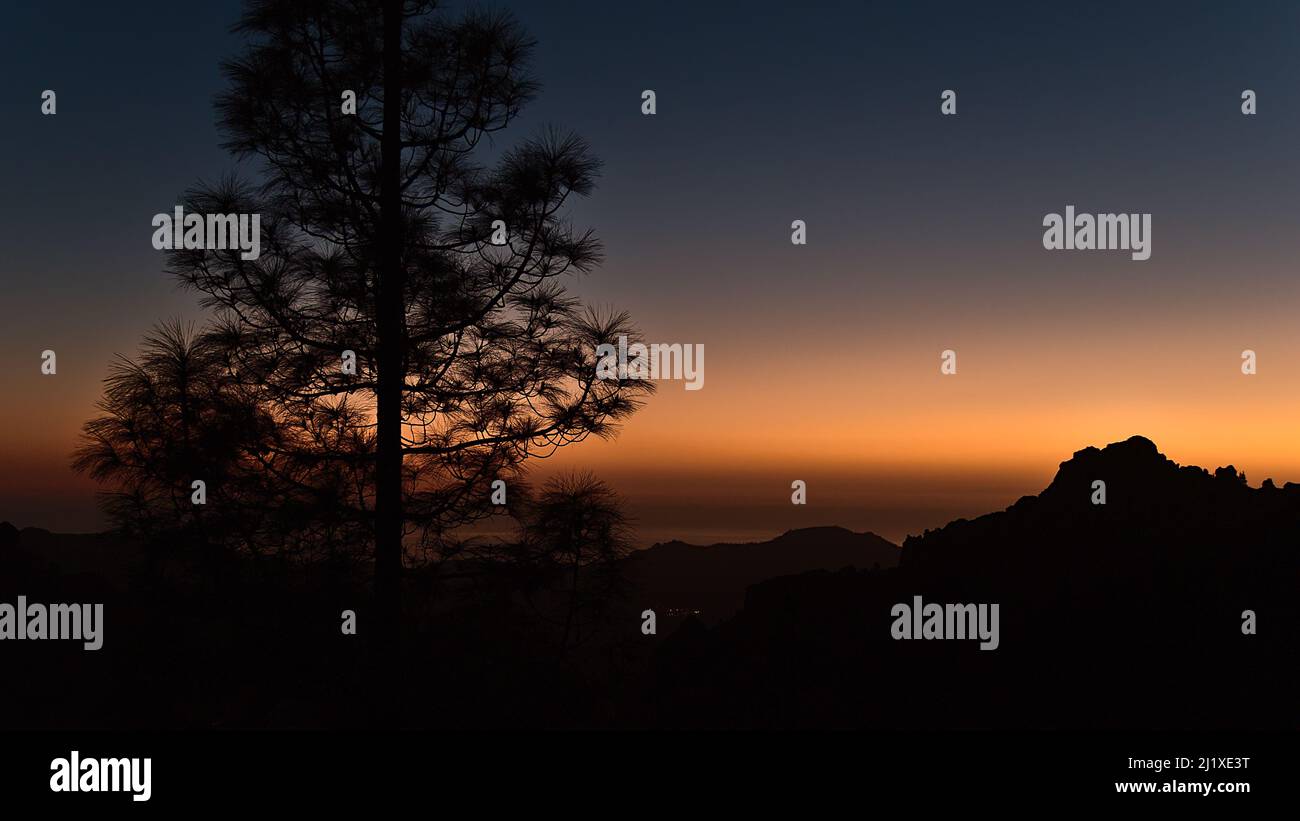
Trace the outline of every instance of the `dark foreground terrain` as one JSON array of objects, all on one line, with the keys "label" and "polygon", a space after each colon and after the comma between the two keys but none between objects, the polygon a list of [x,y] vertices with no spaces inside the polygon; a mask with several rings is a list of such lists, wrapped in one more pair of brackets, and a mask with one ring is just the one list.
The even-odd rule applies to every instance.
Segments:
[{"label": "dark foreground terrain", "polygon": [[[554,597],[526,595],[507,571],[408,576],[407,625],[396,684],[381,685],[372,673],[363,568],[283,566],[242,558],[210,556],[148,562],[133,544],[111,536],[62,536],[0,524],[0,601],[104,602],[104,648],[87,653],[78,642],[4,641],[0,697],[1,728],[358,727],[382,721],[413,727],[468,728],[523,727],[1300,728],[1300,709],[1293,695],[1300,670],[1300,485],[1250,487],[1234,470],[1178,467],[1144,438],[1076,452],[1045,491],[998,512],[908,538],[901,551],[878,537],[828,527],[793,532],[759,545],[660,545],[625,561],[626,592],[594,622],[559,633]],[[891,607],[919,595],[927,602],[1000,604],[999,648],[981,652],[976,641],[893,640]],[[358,611],[358,635],[340,633],[340,612]],[[642,635],[641,612],[657,609],[658,634]],[[1096,480],[1106,481],[1106,504],[1092,504]],[[1255,635],[1242,633],[1245,610],[1255,612]]]}]

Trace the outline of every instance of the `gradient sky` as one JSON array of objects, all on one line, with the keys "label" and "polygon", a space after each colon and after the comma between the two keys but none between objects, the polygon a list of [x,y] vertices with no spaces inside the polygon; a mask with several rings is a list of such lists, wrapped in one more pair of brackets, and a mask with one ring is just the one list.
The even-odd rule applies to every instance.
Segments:
[{"label": "gradient sky", "polygon": [[[650,341],[705,344],[705,390],[689,392],[669,381],[615,442],[580,444],[538,469],[592,468],[625,495],[646,539],[766,538],[792,526],[836,523],[893,538],[1001,507],[1042,488],[1073,450],[1143,434],[1182,464],[1237,465],[1252,480],[1300,481],[1300,282],[1295,178],[1300,170],[1300,7],[1293,3],[1102,3],[1070,8],[1046,4],[521,2],[505,3],[540,42],[535,66],[545,91],[504,145],[550,122],[578,131],[606,163],[601,187],[574,214],[605,241],[607,265],[571,286],[589,302],[629,309]],[[237,1],[188,4],[31,3],[6,10],[0,75],[3,161],[0,358],[0,519],[59,530],[99,529],[91,482],[71,474],[67,459],[115,352],[132,353],[151,324],[168,317],[203,318],[194,298],[163,274],[148,222],[200,178],[212,179],[236,166],[219,147],[211,101],[221,87],[218,60],[237,53]],[[1072,204],[1085,211],[1152,213],[1153,256],[1043,251],[1041,219]],[[59,353],[57,377],[39,375],[40,350]],[[939,115],[939,93],[958,91],[958,117]],[[789,504],[792,479],[810,483],[807,507]],[[957,350],[959,374],[939,376],[939,353]],[[40,116],[40,91],[57,90],[59,114]],[[1243,88],[1259,93],[1259,115],[1240,115]],[[791,220],[808,222],[808,246],[790,245]],[[1258,351],[1259,375],[1240,374],[1242,349]],[[640,115],[640,91],[657,91],[658,115]]]}]

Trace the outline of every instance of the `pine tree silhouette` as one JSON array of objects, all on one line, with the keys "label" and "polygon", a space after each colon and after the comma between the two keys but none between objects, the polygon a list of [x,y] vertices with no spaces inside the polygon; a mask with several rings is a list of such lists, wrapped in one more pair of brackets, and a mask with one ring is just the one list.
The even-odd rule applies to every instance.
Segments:
[{"label": "pine tree silhouette", "polygon": [[[250,39],[244,54],[223,66],[231,87],[215,103],[228,148],[238,157],[259,160],[263,176],[257,185],[230,177],[191,189],[182,204],[191,214],[261,214],[261,256],[244,260],[239,250],[170,250],[169,270],[216,311],[216,325],[204,335],[204,349],[222,363],[222,378],[276,427],[255,457],[269,508],[290,494],[317,500],[341,525],[364,526],[372,535],[376,630],[391,637],[400,622],[400,576],[405,565],[443,558],[451,531],[491,513],[490,482],[515,477],[525,460],[594,435],[608,436],[652,388],[650,383],[596,379],[596,346],[634,332],[625,313],[597,314],[566,294],[561,277],[596,268],[602,252],[591,231],[574,228],[564,215],[569,202],[592,191],[599,167],[583,139],[551,129],[500,154],[490,166],[477,161],[486,138],[512,125],[539,88],[527,67],[534,42],[506,14],[474,12],[451,18],[433,2],[262,1],[249,3],[236,30]],[[345,351],[355,356],[355,372],[343,367]],[[355,94],[355,113],[343,111],[349,94]]]}]

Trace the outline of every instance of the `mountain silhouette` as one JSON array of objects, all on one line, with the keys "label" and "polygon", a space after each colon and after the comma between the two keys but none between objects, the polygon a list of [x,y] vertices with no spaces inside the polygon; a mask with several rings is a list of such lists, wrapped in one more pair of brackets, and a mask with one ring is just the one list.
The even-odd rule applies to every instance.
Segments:
[{"label": "mountain silhouette", "polygon": [[817,569],[891,567],[899,563],[899,546],[870,532],[858,533],[839,527],[827,526],[790,530],[770,541],[751,543],[721,543],[703,547],[679,541],[657,544],[628,558],[628,578],[638,585],[649,606],[682,614],[694,614],[707,623],[731,616],[743,605],[746,588],[765,579]]},{"label": "mountain silhouette", "polygon": [[111,534],[67,534],[53,533],[42,528],[28,527],[20,530],[7,521],[0,523],[0,562],[15,562],[27,567],[38,568],[51,576],[74,574],[94,579],[116,590],[123,590],[127,585],[132,563],[140,558],[138,552],[129,541]]},{"label": "mountain silhouette", "polygon": [[[1042,494],[1022,498],[1004,511],[950,524],[905,540],[900,565],[895,569],[823,571],[772,579],[751,587],[743,611],[725,625],[685,632],[662,645],[649,699],[659,724],[678,726],[1058,727],[1193,728],[1216,727],[1297,728],[1300,717],[1293,693],[1297,672],[1297,588],[1300,583],[1300,486],[1250,488],[1237,470],[1178,466],[1142,436],[1074,453]],[[891,608],[916,596],[932,603],[999,603],[1001,642],[994,652],[981,652],[974,641],[898,641],[891,636]],[[1242,632],[1247,609],[1257,618],[1256,635]],[[1094,504],[1094,482],[1105,482],[1106,503]]]}]

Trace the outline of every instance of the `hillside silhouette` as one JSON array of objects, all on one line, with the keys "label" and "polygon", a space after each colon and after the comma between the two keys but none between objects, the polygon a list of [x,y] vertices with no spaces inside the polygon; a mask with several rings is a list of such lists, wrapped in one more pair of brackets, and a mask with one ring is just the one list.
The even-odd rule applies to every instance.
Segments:
[{"label": "hillside silhouette", "polygon": [[[650,701],[655,723],[682,726],[1126,728],[1296,728],[1300,713],[1293,695],[1297,672],[1297,586],[1300,581],[1300,486],[1250,488],[1231,466],[1213,472],[1172,463],[1146,438],[1076,452],[1041,495],[1024,497],[1004,511],[950,524],[906,540],[898,569],[816,572],[766,581],[750,588],[743,612],[712,631],[697,623],[664,642]],[[891,606],[917,595],[931,602],[997,602],[1001,608],[1001,646],[991,653],[963,641],[899,641],[891,638]],[[1258,635],[1242,635],[1242,611],[1251,609],[1258,617]],[[1092,505],[1093,481],[1107,482],[1107,504]]]},{"label": "hillside silhouette", "polygon": [[[1075,452],[1046,489],[1001,511],[908,537],[901,549],[876,536],[832,527],[793,530],[769,542],[701,547],[670,541],[620,561],[628,586],[577,644],[556,645],[555,628],[537,617],[540,600],[521,589],[531,577],[514,565],[483,562],[474,577],[413,576],[403,594],[416,625],[402,636],[404,726],[437,728],[558,727],[1159,728],[1300,728],[1296,701],[1300,515],[1300,485],[1250,487],[1233,466],[1212,471],[1174,464],[1144,437]],[[91,654],[57,642],[14,642],[5,649],[17,675],[3,677],[0,698],[25,708],[5,714],[4,727],[358,727],[377,720],[359,706],[372,699],[366,610],[357,636],[340,636],[339,612],[365,599],[365,576],[322,565],[289,565],[248,557],[151,566],[139,545],[117,536],[67,536],[0,524],[0,601],[103,601],[106,614],[105,649]],[[1001,644],[989,653],[968,641],[901,641],[891,638],[891,608],[916,596],[937,603],[998,603]],[[644,607],[661,607],[658,635],[642,635],[639,615]],[[1241,631],[1245,609],[1256,613],[1256,635]],[[1094,481],[1106,482],[1106,504],[1093,504]]]}]

